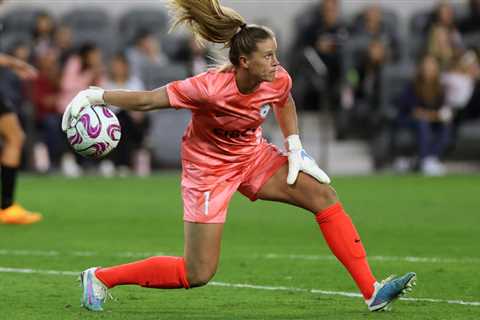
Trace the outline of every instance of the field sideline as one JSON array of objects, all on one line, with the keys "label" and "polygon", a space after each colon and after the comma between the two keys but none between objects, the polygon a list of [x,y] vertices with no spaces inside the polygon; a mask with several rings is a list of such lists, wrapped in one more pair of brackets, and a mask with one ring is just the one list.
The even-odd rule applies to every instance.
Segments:
[{"label": "field sideline", "polygon": [[219,270],[212,283],[206,287],[192,290],[155,290],[129,286],[110,290],[116,301],[107,301],[105,313],[95,314],[79,308],[80,289],[76,280],[77,272],[91,266],[123,263],[156,254],[181,255],[183,246],[182,209],[178,174],[162,174],[147,179],[127,178],[105,179],[94,177],[70,180],[59,177],[22,176],[19,182],[18,198],[27,208],[36,209],[45,214],[45,220],[38,225],[22,227],[0,225],[0,319],[300,319],[478,319],[480,315],[480,281],[478,277],[480,266],[480,218],[478,214],[480,199],[480,176],[451,176],[435,180],[416,176],[335,177],[333,184],[363,238],[374,274],[380,279],[409,271],[418,272],[418,284],[413,294],[395,304],[392,312],[375,314],[368,312],[353,283],[339,263],[332,257],[312,217],[301,210],[286,205],[259,201],[253,204],[238,194],[231,203],[225,231]]}]

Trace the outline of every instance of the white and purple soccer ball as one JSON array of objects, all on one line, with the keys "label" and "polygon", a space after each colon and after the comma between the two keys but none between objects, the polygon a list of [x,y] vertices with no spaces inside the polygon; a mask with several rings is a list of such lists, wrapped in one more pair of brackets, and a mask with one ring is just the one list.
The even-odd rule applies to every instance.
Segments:
[{"label": "white and purple soccer ball", "polygon": [[71,126],[66,132],[69,143],[77,153],[88,158],[97,159],[104,157],[117,146],[121,137],[121,128],[118,120],[114,113],[104,105],[92,105],[81,110],[76,120],[72,121]]}]

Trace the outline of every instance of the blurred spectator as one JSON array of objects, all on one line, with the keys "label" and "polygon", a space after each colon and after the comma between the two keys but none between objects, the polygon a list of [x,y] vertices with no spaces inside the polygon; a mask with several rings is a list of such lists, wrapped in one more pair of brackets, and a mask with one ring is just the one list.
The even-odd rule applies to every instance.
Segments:
[{"label": "blurred spectator", "polygon": [[15,42],[9,50],[9,53],[15,57],[23,61],[27,62],[31,60],[32,56],[32,49],[29,43],[25,41],[19,40]]},{"label": "blurred spectator", "polygon": [[186,63],[189,75],[192,76],[203,72],[207,70],[209,66],[215,63],[213,56],[206,44],[199,43],[193,36],[188,39],[184,54]]},{"label": "blurred spectator", "polygon": [[359,129],[364,136],[368,137],[377,134],[383,122],[382,115],[380,112],[381,105],[382,85],[382,70],[386,61],[386,50],[382,41],[376,40],[372,40],[369,44],[366,52],[363,52],[357,61],[354,69],[349,71],[350,84],[353,86],[354,94],[353,106],[342,111],[351,119],[343,121],[344,131],[350,130],[354,128]]},{"label": "blurred spectator", "polygon": [[[118,168],[119,174],[124,175],[132,168],[136,175],[143,176],[149,175],[151,170],[151,156],[146,146],[146,139],[150,124],[150,120],[147,113],[121,110],[117,115],[122,128],[122,138],[114,153],[114,165]],[[126,55],[119,53],[112,58],[110,66],[109,78],[104,89],[115,89],[144,90],[144,85],[141,80],[130,72],[130,67]],[[108,159],[101,162],[100,169],[103,175],[109,176],[115,173],[115,168]]]},{"label": "blurred spectator", "polygon": [[446,103],[456,110],[460,110],[464,108],[470,100],[473,94],[475,84],[480,72],[477,56],[473,51],[468,51],[462,56],[452,68],[443,74],[442,78],[442,82],[445,86],[446,98]]},{"label": "blurred spectator", "polygon": [[469,33],[480,32],[480,0],[469,0],[469,8],[468,15],[463,19],[459,22],[459,28],[462,33]]},{"label": "blurred spectator", "polygon": [[432,25],[437,25],[445,27],[448,29],[456,29],[455,14],[454,8],[453,8],[451,3],[447,1],[440,1],[434,11]]},{"label": "blurred spectator", "polygon": [[116,53],[111,59],[108,76],[105,86],[106,89],[117,89],[140,90],[144,90],[144,85],[142,81],[135,75],[131,73],[131,69],[127,58],[125,54],[121,53]]},{"label": "blurred spectator", "polygon": [[60,70],[58,60],[58,50],[52,48],[44,50],[43,54],[39,55],[36,60],[36,64],[39,72],[38,76],[33,83],[32,98],[35,108],[35,125],[37,132],[37,141],[34,146],[34,166],[37,171],[42,172],[46,172],[50,170],[52,165],[57,167],[60,162],[60,158],[67,148],[64,135],[61,131],[59,124],[61,121],[61,113],[59,113],[57,107],[60,91],[59,85],[60,79]]},{"label": "blurred spectator", "polygon": [[319,107],[317,106],[325,107],[325,103],[329,106],[335,108],[339,106],[340,87],[343,74],[342,66],[342,47],[348,35],[345,25],[340,21],[339,12],[339,4],[337,0],[324,0],[318,8],[316,13],[316,17],[310,20],[302,26],[298,33],[298,38],[294,47],[293,57],[303,54],[306,58],[304,65],[298,72],[293,75],[296,78],[294,91],[300,106],[312,109]]},{"label": "blurred spectator", "polygon": [[140,30],[136,36],[134,40],[134,45],[127,49],[127,56],[132,74],[139,76],[142,74],[143,69],[147,67],[151,64],[162,65],[166,64],[168,60],[167,56],[162,52],[161,48],[160,43],[153,33],[147,30]]},{"label": "blurred spectator", "polygon": [[73,42],[73,36],[72,31],[70,27],[66,25],[61,25],[55,30],[54,39],[54,45],[59,51],[59,59],[60,67],[63,68],[68,58],[74,53]]},{"label": "blurred spectator", "polygon": [[449,68],[464,50],[464,46],[462,38],[456,27],[454,19],[454,12],[452,6],[447,2],[441,2],[436,9],[435,19],[429,30],[426,50],[428,54],[433,55],[439,62],[442,69]]},{"label": "blurred spectator", "polygon": [[36,16],[35,21],[33,32],[33,43],[34,55],[36,56],[40,54],[51,46],[53,42],[53,38],[55,31],[55,22],[51,16],[46,12],[42,12]]},{"label": "blurred spectator", "polygon": [[412,83],[406,89],[399,102],[400,111],[399,118],[400,123],[414,128],[416,133],[416,140],[418,147],[419,166],[422,172],[427,175],[444,175],[445,169],[439,158],[445,150],[450,140],[450,134],[452,115],[450,108],[445,105],[444,89],[441,83],[440,70],[439,64],[435,57],[431,55],[425,55],[419,62],[415,78]]},{"label": "blurred spectator", "polygon": [[455,145],[458,130],[463,122],[480,117],[480,104],[479,85],[480,67],[477,55],[472,51],[468,51],[460,58],[457,64],[453,68],[443,75],[442,80],[446,88],[446,98],[447,104],[451,106],[454,110],[454,116],[452,137],[452,146]]},{"label": "blurred spectator", "polygon": [[[68,104],[79,91],[86,89],[90,86],[102,86],[105,82],[105,76],[102,58],[102,52],[95,44],[86,43],[80,47],[79,51],[69,57],[62,71],[60,86],[61,91],[57,106],[59,112],[62,114]],[[67,153],[62,158],[62,171],[67,176],[76,177],[81,174],[81,170],[76,162],[74,157],[71,153]]]},{"label": "blurred spectator", "polygon": [[58,105],[59,111],[63,112],[66,106],[78,92],[91,86],[101,86],[105,81],[105,72],[102,60],[102,52],[95,44],[87,43],[80,47],[76,54],[71,55],[62,71],[61,82],[61,94]]},{"label": "blurred spectator", "polygon": [[[374,41],[382,44],[386,52],[385,56],[390,61],[398,61],[401,56],[399,41],[399,37],[395,30],[391,28],[386,19],[380,6],[376,5],[371,5],[362,14],[359,19],[355,24],[352,31],[354,35],[363,36],[367,37],[369,41]],[[390,21],[390,23],[394,23],[394,21]]]}]

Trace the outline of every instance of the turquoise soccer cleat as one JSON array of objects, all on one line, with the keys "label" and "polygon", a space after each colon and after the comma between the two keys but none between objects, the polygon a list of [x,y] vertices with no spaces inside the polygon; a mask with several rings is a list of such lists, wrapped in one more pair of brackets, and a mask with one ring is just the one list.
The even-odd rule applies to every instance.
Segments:
[{"label": "turquoise soccer cleat", "polygon": [[370,299],[366,300],[367,305],[369,310],[373,312],[373,311],[390,310],[390,306],[392,302],[393,302],[401,296],[410,291],[411,291],[416,284],[416,274],[413,272],[409,272],[403,276],[397,277],[391,276],[384,280],[380,283],[375,283],[375,289],[374,293]]},{"label": "turquoise soccer cleat", "polygon": [[103,311],[102,305],[104,304],[107,298],[108,294],[108,289],[95,275],[95,271],[99,268],[90,268],[80,273],[80,279],[81,285],[83,289],[83,293],[81,299],[81,306],[82,306],[91,311]]}]

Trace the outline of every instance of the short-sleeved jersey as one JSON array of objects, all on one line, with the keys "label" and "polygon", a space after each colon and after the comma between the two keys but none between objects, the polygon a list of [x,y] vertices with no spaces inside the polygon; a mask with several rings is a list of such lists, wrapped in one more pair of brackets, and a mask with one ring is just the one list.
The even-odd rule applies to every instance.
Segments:
[{"label": "short-sleeved jersey", "polygon": [[216,168],[243,163],[255,154],[256,148],[263,140],[261,125],[272,107],[283,107],[288,99],[292,84],[291,79],[286,70],[280,67],[273,82],[262,82],[254,92],[247,94],[242,94],[238,89],[235,78],[235,71],[220,72],[216,70],[211,70],[187,79],[170,83],[167,87],[167,92],[171,106],[178,108],[186,108],[192,110],[192,118],[184,133],[182,145],[182,159],[196,163],[208,168]]}]

